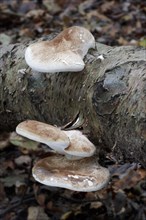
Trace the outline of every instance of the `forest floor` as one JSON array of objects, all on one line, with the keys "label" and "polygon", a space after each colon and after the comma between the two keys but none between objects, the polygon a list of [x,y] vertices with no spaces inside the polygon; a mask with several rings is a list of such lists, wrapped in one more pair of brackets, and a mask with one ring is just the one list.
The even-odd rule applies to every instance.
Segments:
[{"label": "forest floor", "polygon": [[[110,182],[104,189],[94,192],[75,192],[70,190],[52,187],[47,187],[36,182],[33,178],[31,174],[32,167],[34,162],[45,153],[45,147],[39,144],[20,137],[14,132],[10,133],[2,132],[0,136],[0,219],[5,220],[59,220],[92,220],[90,219],[106,220],[146,220],[146,171],[139,163],[124,161],[116,161],[112,154],[108,154],[100,161],[102,165],[106,167],[110,170],[111,176]],[[0,0],[0,44],[5,45],[13,43],[22,43],[36,39],[50,34],[54,32],[59,33],[63,28],[78,25],[88,28],[93,34],[98,42],[112,46],[125,45],[132,45],[146,47],[146,1],[136,0],[117,1],[99,0],[100,1],[92,0],[36,0],[32,1],[24,0]]]}]

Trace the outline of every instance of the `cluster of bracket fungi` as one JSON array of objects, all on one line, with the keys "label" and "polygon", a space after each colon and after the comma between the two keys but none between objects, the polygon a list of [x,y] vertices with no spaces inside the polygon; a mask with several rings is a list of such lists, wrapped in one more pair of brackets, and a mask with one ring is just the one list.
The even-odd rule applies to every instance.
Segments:
[{"label": "cluster of bracket fungi", "polygon": [[34,166],[32,170],[33,177],[39,182],[46,185],[59,187],[66,188],[77,191],[95,191],[100,189],[104,187],[107,183],[109,179],[109,170],[99,165],[97,161],[96,156],[94,156],[96,148],[95,147],[81,131],[76,130],[72,130],[66,131],[51,125],[44,123],[32,120],[28,120],[20,123],[16,128],[16,132],[20,135],[30,139],[47,145],[53,150],[53,154],[45,158],[38,160]]},{"label": "cluster of bracket fungi", "polygon": [[[35,164],[32,170],[33,177],[39,182],[46,185],[60,187],[78,191],[83,191],[85,192],[98,190],[102,188],[108,183],[110,174],[107,168],[100,166],[95,155],[96,148],[80,130],[70,130],[66,131],[51,125],[33,120],[29,120],[22,122],[16,127],[16,131],[18,134],[35,141],[48,145],[54,153],[48,157],[38,160]],[[83,59],[90,48],[95,48],[95,40],[92,34],[86,29],[82,27],[75,26],[66,29],[63,31],[51,41],[41,41],[28,46],[25,53],[25,58],[26,62],[32,69],[36,71],[49,73],[62,72],[77,72],[82,71],[85,65]]]}]

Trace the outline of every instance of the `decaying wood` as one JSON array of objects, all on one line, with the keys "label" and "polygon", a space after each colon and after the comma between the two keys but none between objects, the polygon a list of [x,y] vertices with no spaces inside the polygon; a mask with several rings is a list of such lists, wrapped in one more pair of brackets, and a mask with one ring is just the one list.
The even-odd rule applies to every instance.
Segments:
[{"label": "decaying wood", "polygon": [[[128,47],[110,47],[97,43],[97,50],[91,51],[86,58],[86,67],[82,72],[72,73],[63,73],[47,74],[37,73],[31,70],[26,64],[24,58],[24,52],[26,45],[19,44],[15,45],[4,46],[0,48],[1,53],[0,68],[1,68],[0,77],[0,130],[14,130],[16,125],[21,121],[27,119],[34,119],[59,126],[62,126],[71,121],[79,115],[79,124],[83,127],[84,131],[88,136],[96,145],[97,149],[112,150],[115,155],[119,158],[123,157],[130,160],[139,161],[146,167],[146,52],[144,48]],[[104,60],[97,59],[100,54],[104,55]]]}]

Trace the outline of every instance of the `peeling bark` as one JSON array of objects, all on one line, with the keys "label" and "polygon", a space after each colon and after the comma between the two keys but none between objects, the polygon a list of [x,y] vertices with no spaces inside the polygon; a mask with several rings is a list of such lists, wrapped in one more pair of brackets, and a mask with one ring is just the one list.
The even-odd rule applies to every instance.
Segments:
[{"label": "peeling bark", "polygon": [[[73,73],[62,73],[48,74],[36,73],[27,66],[24,59],[24,52],[26,45],[21,44],[5,46],[0,48],[1,53],[0,68],[0,130],[14,130],[16,125],[21,121],[28,119],[34,119],[59,126],[62,126],[72,120],[78,115],[84,131],[88,136],[96,145],[97,149],[112,150],[118,159],[123,157],[130,160],[140,161],[146,167],[146,75],[146,52],[144,48],[128,47],[110,47],[97,43],[97,50],[91,51],[87,56],[85,61],[86,65],[85,69],[81,72]],[[106,58],[102,61],[97,58],[100,53]]]}]

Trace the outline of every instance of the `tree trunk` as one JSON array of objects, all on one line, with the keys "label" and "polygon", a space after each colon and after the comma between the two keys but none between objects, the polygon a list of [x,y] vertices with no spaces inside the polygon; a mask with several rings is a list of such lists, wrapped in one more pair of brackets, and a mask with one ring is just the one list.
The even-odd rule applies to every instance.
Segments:
[{"label": "tree trunk", "polygon": [[[20,122],[26,119],[33,119],[60,126],[72,121],[75,117],[79,116],[78,124],[82,126],[83,130],[96,145],[98,150],[112,150],[117,158],[139,161],[146,167],[146,52],[144,48],[128,47],[110,47],[97,43],[97,50],[92,51],[87,55],[85,60],[86,64],[84,71],[73,73],[56,73],[52,74],[48,73],[45,74],[32,71],[26,64],[24,58],[24,52],[26,45],[21,44],[5,46],[1,47],[0,74],[0,130],[14,130],[16,125]],[[104,60],[98,59],[99,54],[104,55]]]}]

